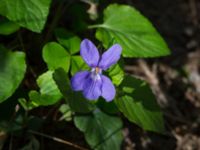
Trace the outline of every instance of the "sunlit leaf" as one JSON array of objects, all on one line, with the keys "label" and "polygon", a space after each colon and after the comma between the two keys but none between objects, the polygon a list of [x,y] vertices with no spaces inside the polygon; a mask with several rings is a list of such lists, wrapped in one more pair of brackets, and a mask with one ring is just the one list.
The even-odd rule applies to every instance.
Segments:
[{"label": "sunlit leaf", "polygon": [[40,92],[35,91],[33,90],[29,92],[29,97],[31,101],[32,105],[36,106],[42,106],[50,105],[54,104],[60,100],[62,96],[55,82],[52,77],[53,71],[48,71],[44,73],[37,79],[37,83],[40,88]]},{"label": "sunlit leaf", "polygon": [[119,64],[117,64],[113,66],[108,70],[108,73],[111,78],[113,83],[118,86],[122,81],[124,77],[124,72],[121,65]]},{"label": "sunlit leaf", "polygon": [[73,75],[79,71],[84,70],[89,70],[89,69],[88,65],[84,62],[81,56],[72,56],[71,59],[71,71],[70,71],[72,75]]},{"label": "sunlit leaf", "polygon": [[107,48],[109,47],[109,43],[114,40],[116,42],[114,43],[119,43],[122,47],[123,48],[123,52],[122,53],[124,57],[154,57],[167,55],[170,53],[168,48],[165,42],[160,35],[152,25],[148,19],[144,17],[141,13],[134,8],[130,6],[125,5],[111,4],[104,11],[104,20],[103,24],[92,26],[98,28],[96,35],[97,39],[103,42],[104,46]]},{"label": "sunlit leaf", "polygon": [[78,52],[80,49],[80,47],[81,39],[77,36],[71,32],[66,30],[62,28],[59,28],[55,30],[55,34],[57,39],[61,45],[62,45],[68,50],[70,54],[74,54]]},{"label": "sunlit leaf", "polygon": [[150,88],[148,84],[145,82],[141,80],[135,78],[131,76],[125,76],[124,80],[120,86],[121,86],[121,90],[123,91],[123,94],[119,95],[119,97],[115,100],[116,104],[121,112],[125,115],[125,117],[129,119],[130,121],[135,123],[144,129],[156,132],[163,133],[164,131],[164,123],[162,113]]},{"label": "sunlit leaf", "polygon": [[51,43],[47,43],[44,47],[42,53],[44,61],[46,62],[49,69],[52,70],[56,69],[61,67],[62,68],[67,72],[68,72],[70,64],[70,56],[66,50],[59,44],[55,42],[49,42]]},{"label": "sunlit leaf", "polygon": [[69,106],[70,105],[64,104],[62,104],[59,109],[59,111],[60,111],[62,115],[59,119],[60,121],[64,120],[67,121],[71,121],[72,119],[72,112]]},{"label": "sunlit leaf", "polygon": [[23,27],[35,32],[41,32],[44,27],[49,11],[51,0],[0,0],[0,14],[6,17],[10,20],[18,24]]},{"label": "sunlit leaf", "polygon": [[24,76],[26,70],[25,55],[23,52],[12,52],[6,49],[2,46],[0,44],[0,103],[4,101],[13,94],[20,84]]}]

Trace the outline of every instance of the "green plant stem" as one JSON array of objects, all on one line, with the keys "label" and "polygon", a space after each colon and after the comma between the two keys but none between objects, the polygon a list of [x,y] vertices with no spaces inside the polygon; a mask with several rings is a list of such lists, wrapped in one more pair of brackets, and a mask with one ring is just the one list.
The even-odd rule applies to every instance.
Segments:
[{"label": "green plant stem", "polygon": [[99,28],[104,26],[100,24],[99,24],[95,24],[97,25],[90,25],[89,24],[88,29]]}]

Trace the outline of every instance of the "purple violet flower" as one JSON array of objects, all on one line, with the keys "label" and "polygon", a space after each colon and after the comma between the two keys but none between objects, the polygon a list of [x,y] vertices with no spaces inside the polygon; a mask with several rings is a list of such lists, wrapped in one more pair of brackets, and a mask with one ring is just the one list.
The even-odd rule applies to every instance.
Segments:
[{"label": "purple violet flower", "polygon": [[80,53],[85,62],[91,67],[91,71],[82,71],[77,73],[72,77],[71,82],[72,89],[75,91],[83,91],[83,94],[87,99],[92,100],[96,100],[101,96],[108,102],[114,99],[116,93],[115,88],[110,79],[102,74],[102,71],[107,69],[114,64],[116,64],[120,57],[122,49],[120,45],[116,44],[111,47],[105,52],[103,53],[101,57],[100,56],[98,51],[96,47],[90,40],[86,39],[85,39],[81,42],[80,49]]}]

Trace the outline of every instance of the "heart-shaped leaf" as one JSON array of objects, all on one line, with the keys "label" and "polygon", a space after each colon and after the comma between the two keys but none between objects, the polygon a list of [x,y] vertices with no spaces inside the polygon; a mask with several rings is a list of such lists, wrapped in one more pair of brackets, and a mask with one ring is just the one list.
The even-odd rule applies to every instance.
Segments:
[{"label": "heart-shaped leaf", "polygon": [[164,131],[164,123],[162,113],[150,88],[147,83],[141,80],[135,78],[131,76],[125,76],[124,80],[121,85],[120,85],[123,92],[123,94],[121,95],[115,100],[116,104],[121,112],[125,115],[125,117],[129,119],[130,121],[135,123],[144,129],[156,132],[163,133]]},{"label": "heart-shaped leaf", "polygon": [[93,114],[85,116],[76,116],[74,119],[75,124],[77,128],[83,132],[84,132],[85,138],[87,142],[90,146],[92,149],[99,150],[119,150],[121,149],[120,146],[123,138],[122,133],[122,129],[121,131],[122,126],[122,122],[120,119],[120,118],[107,115],[99,110],[95,110],[93,113]]},{"label": "heart-shaped leaf", "polygon": [[96,38],[102,42],[106,48],[108,48],[110,44],[109,43],[113,41],[120,44],[121,45],[123,49],[122,53],[124,57],[154,57],[168,55],[170,52],[168,47],[163,39],[160,35],[152,25],[148,19],[146,18],[134,8],[126,5],[111,4],[104,11],[104,20],[103,24],[91,26],[92,27],[97,27],[98,29],[96,33]]},{"label": "heart-shaped leaf", "polygon": [[50,42],[46,44],[43,49],[42,53],[44,61],[47,63],[48,69],[53,70],[54,70],[61,67],[62,68],[67,72],[68,72],[70,65],[70,56],[66,50],[59,44],[55,42]]},{"label": "heart-shaped leaf", "polygon": [[0,103],[4,101],[12,95],[20,84],[24,76],[26,70],[25,55],[23,52],[12,52],[6,49],[1,45],[0,46]]}]

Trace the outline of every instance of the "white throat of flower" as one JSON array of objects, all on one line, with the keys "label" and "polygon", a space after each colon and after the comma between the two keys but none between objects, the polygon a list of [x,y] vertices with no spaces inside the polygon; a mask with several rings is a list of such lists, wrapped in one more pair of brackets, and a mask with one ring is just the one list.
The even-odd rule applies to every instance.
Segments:
[{"label": "white throat of flower", "polygon": [[100,80],[101,79],[100,75],[102,74],[102,69],[98,67],[94,67],[96,68],[92,68],[91,73],[91,78],[94,80]]}]

